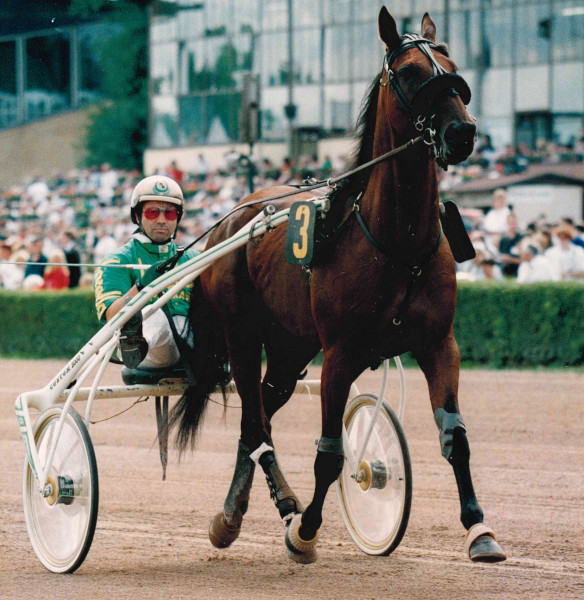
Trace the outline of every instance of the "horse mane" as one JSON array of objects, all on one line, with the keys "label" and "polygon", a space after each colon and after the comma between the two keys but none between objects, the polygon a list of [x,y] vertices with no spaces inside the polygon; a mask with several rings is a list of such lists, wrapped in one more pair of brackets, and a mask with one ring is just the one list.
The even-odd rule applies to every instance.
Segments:
[{"label": "horse mane", "polygon": [[[372,159],[379,93],[379,87],[380,75],[378,74],[370,85],[362,103],[360,114],[355,127],[356,146],[349,164],[349,171],[368,162]],[[371,168],[367,168],[342,180],[331,194],[331,206],[342,203],[341,198],[345,199],[364,190],[369,180]]]}]

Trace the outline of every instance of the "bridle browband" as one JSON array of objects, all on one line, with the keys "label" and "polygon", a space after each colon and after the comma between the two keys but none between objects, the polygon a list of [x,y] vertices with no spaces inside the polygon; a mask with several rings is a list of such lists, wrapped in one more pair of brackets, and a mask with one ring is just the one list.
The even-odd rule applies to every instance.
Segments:
[{"label": "bridle browband", "polygon": [[[435,103],[444,94],[459,95],[465,107],[470,102],[471,92],[465,80],[459,74],[447,72],[438,62],[432,51],[437,45],[430,40],[415,34],[406,34],[401,38],[401,42],[395,49],[385,54],[380,86],[389,85],[408,116],[409,121],[418,132],[423,130],[427,119],[431,122],[433,117],[432,110]],[[398,56],[413,48],[419,49],[430,61],[433,71],[433,76],[422,84],[410,101],[400,86],[396,73],[391,68]],[[388,76],[384,83],[383,79],[384,73]]]}]

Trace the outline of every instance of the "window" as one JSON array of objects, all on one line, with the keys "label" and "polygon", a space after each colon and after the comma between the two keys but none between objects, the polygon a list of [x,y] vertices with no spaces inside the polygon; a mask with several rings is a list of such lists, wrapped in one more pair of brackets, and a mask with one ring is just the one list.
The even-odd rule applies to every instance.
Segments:
[{"label": "window", "polygon": [[27,79],[26,77],[25,104],[26,118],[31,119],[52,115],[70,107],[70,51],[68,34],[29,38],[26,42]]},{"label": "window", "polygon": [[0,43],[0,128],[16,124],[18,117],[18,110],[16,90],[16,44],[14,41]]}]

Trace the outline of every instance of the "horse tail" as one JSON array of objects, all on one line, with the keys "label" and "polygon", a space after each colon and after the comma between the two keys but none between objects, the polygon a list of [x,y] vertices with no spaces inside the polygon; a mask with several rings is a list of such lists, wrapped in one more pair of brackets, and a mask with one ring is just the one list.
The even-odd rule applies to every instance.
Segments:
[{"label": "horse tail", "polygon": [[181,455],[188,447],[194,449],[198,430],[202,422],[211,393],[220,387],[225,404],[226,400],[226,387],[229,381],[228,354],[221,326],[217,315],[204,297],[199,279],[196,278],[192,292],[189,313],[189,326],[193,336],[194,348],[188,348],[186,357],[183,356],[189,380],[189,386],[171,411],[169,423],[170,428],[178,425],[176,442]]}]

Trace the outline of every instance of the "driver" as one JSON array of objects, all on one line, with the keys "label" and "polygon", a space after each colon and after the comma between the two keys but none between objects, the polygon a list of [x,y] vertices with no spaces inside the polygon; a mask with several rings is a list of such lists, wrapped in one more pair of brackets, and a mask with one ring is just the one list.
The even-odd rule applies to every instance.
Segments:
[{"label": "driver", "polygon": [[[170,178],[159,174],[142,179],[134,189],[131,200],[131,220],[139,227],[129,240],[115,251],[105,256],[100,265],[143,265],[143,268],[96,268],[94,280],[95,301],[98,317],[103,324],[112,319],[129,300],[162,275],[156,268],[177,253],[178,247],[174,240],[178,224],[183,214],[184,198],[180,186]],[[158,309],[145,321],[140,310],[121,328],[120,347],[122,361],[127,368],[153,369],[169,367],[179,362],[180,356],[168,319],[162,309]],[[187,317],[193,284],[191,283],[166,303],[180,337],[189,340]],[[188,249],[178,260],[178,264],[184,263],[199,253]],[[153,297],[150,304],[158,298]]]}]

